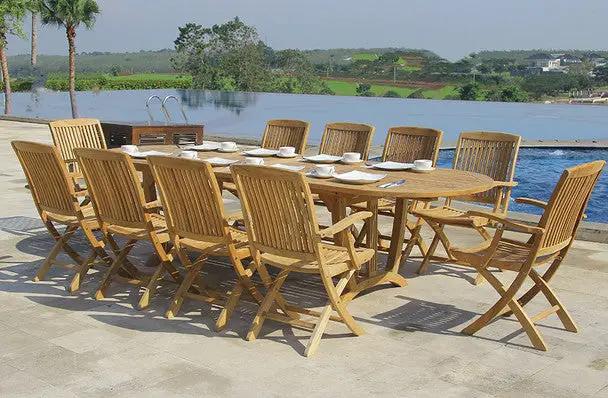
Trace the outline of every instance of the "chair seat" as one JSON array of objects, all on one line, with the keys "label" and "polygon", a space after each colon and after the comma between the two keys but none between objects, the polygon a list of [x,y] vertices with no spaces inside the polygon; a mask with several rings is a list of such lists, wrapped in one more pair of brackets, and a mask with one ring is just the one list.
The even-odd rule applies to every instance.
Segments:
[{"label": "chair seat", "polygon": [[[147,228],[127,227],[112,224],[108,226],[108,232],[128,237],[132,239],[141,240],[150,240],[150,233]],[[157,214],[151,214],[151,219],[154,231],[159,239],[160,243],[165,243],[170,240],[164,216]]]},{"label": "chair seat", "polygon": [[[225,243],[221,243],[188,238],[180,238],[180,244],[186,248],[201,253],[205,253],[216,256],[225,256],[229,254]],[[246,232],[231,227],[230,229],[232,237],[235,241],[235,245],[240,255],[240,251],[249,251],[248,240]]]},{"label": "chair seat", "polygon": [[[518,271],[527,260],[531,253],[531,248],[522,246],[508,241],[501,240],[498,245],[488,265],[489,266],[512,271]],[[462,249],[454,247],[450,250],[450,254],[458,261],[473,265],[478,264],[488,255],[492,241],[487,241],[470,248]],[[534,264],[535,266],[540,265],[555,258],[558,253],[537,258]]]},{"label": "chair seat", "polygon": [[[89,228],[94,229],[99,229],[99,224],[93,207],[90,204],[82,207],[81,208],[84,217],[83,221]],[[69,225],[78,223],[78,218],[74,215],[67,215],[49,212],[47,212],[47,216],[53,221],[65,225]]]},{"label": "chair seat", "polygon": [[[387,212],[394,213],[394,210],[396,202],[394,198],[383,198],[378,200],[378,212]],[[358,211],[363,211],[367,209],[367,202],[361,202],[350,205],[351,209]]]},{"label": "chair seat", "polygon": [[235,184],[230,182],[224,182],[222,185],[222,189],[227,191],[231,193],[236,196],[237,196],[238,192]]},{"label": "chair seat", "polygon": [[[347,249],[348,248],[326,244],[322,244],[322,255],[325,260],[324,267],[327,273],[332,276],[338,275],[347,271],[351,268],[351,261]],[[292,271],[304,273],[319,273],[320,269],[317,261],[307,261],[296,258],[285,257],[268,253],[262,253],[261,258],[262,262],[280,268],[292,268]],[[371,259],[375,253],[374,249],[362,248],[357,248],[356,251],[360,260],[360,264],[363,264]]]},{"label": "chair seat", "polygon": [[434,222],[442,224],[471,226],[478,227],[487,225],[489,221],[487,218],[475,216],[468,216],[464,211],[445,206],[426,209],[421,209],[413,211],[413,214],[422,218],[429,222]]}]

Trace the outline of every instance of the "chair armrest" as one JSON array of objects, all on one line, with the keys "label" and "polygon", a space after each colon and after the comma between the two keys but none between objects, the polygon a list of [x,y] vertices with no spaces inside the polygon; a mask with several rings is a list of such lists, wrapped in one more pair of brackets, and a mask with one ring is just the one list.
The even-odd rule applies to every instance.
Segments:
[{"label": "chair armrest", "polygon": [[515,199],[515,202],[518,203],[530,205],[542,208],[544,209],[547,205],[547,202],[531,198],[521,197]]},{"label": "chair armrest", "polygon": [[358,221],[362,221],[370,217],[374,214],[368,211],[361,211],[352,214],[336,223],[327,228],[323,229],[319,232],[319,237],[324,237],[334,235],[348,228]]},{"label": "chair armrest", "polygon": [[544,229],[539,227],[530,226],[510,220],[504,216],[500,216],[496,214],[478,211],[469,211],[465,214],[473,216],[483,217],[489,219],[503,225],[508,229],[513,231],[531,234],[540,234],[544,233]]},{"label": "chair armrest", "polygon": [[237,212],[229,214],[228,213],[225,217],[226,221],[230,222],[234,221],[238,221],[243,219],[243,216],[242,211],[237,211]]},{"label": "chair armrest", "polygon": [[494,186],[497,187],[511,187],[511,188],[516,186],[519,184],[515,181],[494,181]]},{"label": "chair armrest", "polygon": [[144,209],[147,210],[153,210],[162,209],[162,205],[160,201],[161,200],[154,200],[156,201],[149,202],[144,205]]}]

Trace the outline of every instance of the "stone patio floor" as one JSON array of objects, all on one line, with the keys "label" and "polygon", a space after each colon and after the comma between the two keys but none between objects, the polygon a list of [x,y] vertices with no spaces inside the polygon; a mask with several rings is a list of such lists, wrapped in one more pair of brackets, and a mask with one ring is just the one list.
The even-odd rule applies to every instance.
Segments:
[{"label": "stone patio floor", "polygon": [[[207,304],[187,302],[180,316],[169,321],[162,316],[176,287],[170,284],[161,287],[149,310],[135,310],[138,289],[117,283],[113,284],[105,301],[96,301],[91,297],[101,277],[98,271],[88,277],[79,293],[72,296],[64,290],[70,273],[60,268],[53,268],[46,282],[36,283],[30,281],[53,243],[40,222],[28,191],[24,188],[25,179],[10,146],[10,140],[20,139],[50,142],[47,126],[0,121],[0,273],[0,397],[29,396],[130,396],[162,397],[179,396],[313,396],[511,397],[608,397],[608,245],[577,241],[552,284],[580,326],[579,334],[564,331],[555,315],[540,322],[540,328],[549,346],[549,352],[535,351],[513,318],[501,318],[472,337],[462,335],[459,330],[495,302],[497,295],[489,285],[472,286],[473,271],[453,266],[433,265],[428,275],[415,275],[419,258],[409,259],[400,272],[409,279],[409,285],[402,288],[381,287],[354,300],[348,307],[367,333],[355,338],[342,324],[331,324],[316,355],[308,359],[302,356],[309,333],[267,320],[258,340],[250,342],[243,340],[256,308],[243,303],[225,332],[215,333],[213,323],[220,310]],[[285,294],[289,301],[315,307],[325,304],[320,280],[297,278],[286,281]],[[208,281],[219,288],[228,289],[234,281],[229,265],[217,260],[209,268]],[[544,309],[546,303],[538,297],[526,308],[530,314]],[[136,249],[136,261],[143,262],[151,249],[143,244]],[[473,242],[474,236],[453,230],[461,244]],[[226,197],[229,207],[239,206],[234,198]],[[513,277],[510,272],[498,275],[506,281]],[[86,251],[86,245],[80,236],[77,246]]]}]

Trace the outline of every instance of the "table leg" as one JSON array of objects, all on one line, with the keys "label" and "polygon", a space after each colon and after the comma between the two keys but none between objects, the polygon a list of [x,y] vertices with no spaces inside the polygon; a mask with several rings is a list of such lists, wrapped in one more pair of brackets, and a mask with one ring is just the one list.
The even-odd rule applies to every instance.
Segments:
[{"label": "table leg", "polygon": [[372,248],[376,251],[376,255],[374,255],[368,264],[368,277],[375,275],[378,271],[377,257],[378,239],[378,199],[371,199],[367,201],[367,211],[371,211],[372,215],[367,221],[366,240],[366,245],[368,248]]},{"label": "table leg", "polygon": [[401,198],[397,198],[396,203],[391,237],[391,241],[388,258],[386,266],[386,269],[398,274],[403,248],[403,244],[405,236],[405,232],[407,223],[407,216],[409,203],[407,199]]}]

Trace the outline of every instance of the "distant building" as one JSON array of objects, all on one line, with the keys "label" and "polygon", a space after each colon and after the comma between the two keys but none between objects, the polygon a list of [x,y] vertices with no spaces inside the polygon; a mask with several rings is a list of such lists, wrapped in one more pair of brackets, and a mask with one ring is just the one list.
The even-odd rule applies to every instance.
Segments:
[{"label": "distant building", "polygon": [[542,68],[547,67],[549,62],[555,59],[553,56],[547,53],[536,53],[527,57],[528,65],[528,66],[538,68]]}]

